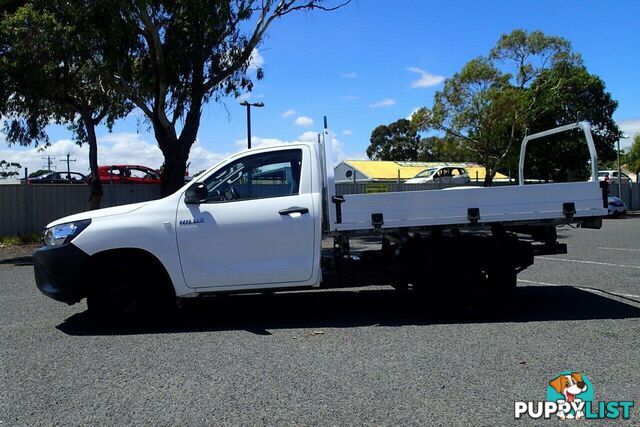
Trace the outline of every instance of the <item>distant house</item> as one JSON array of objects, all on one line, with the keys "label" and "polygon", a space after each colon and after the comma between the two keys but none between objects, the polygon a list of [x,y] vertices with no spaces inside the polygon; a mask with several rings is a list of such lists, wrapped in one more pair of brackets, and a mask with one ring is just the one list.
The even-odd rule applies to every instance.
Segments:
[{"label": "distant house", "polygon": [[[483,181],[485,177],[485,167],[476,163],[464,162],[455,163],[447,162],[422,162],[355,160],[345,160],[336,165],[334,169],[335,180],[337,183],[348,182],[368,182],[390,182],[405,181],[414,177],[423,170],[431,167],[446,166],[463,166],[467,171],[472,181]],[[497,173],[494,180],[507,181],[510,177]]]}]

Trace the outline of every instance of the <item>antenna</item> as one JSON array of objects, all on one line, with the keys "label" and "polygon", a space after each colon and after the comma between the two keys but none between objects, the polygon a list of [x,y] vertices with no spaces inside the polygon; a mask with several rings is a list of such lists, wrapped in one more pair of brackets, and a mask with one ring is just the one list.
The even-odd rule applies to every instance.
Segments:
[{"label": "antenna", "polygon": [[[52,171],[52,164],[55,159],[55,157],[52,157],[48,155],[45,157],[40,158],[47,161],[47,165],[46,169],[49,171]],[[43,167],[44,169],[44,166]],[[55,170],[55,167],[54,168]]]}]

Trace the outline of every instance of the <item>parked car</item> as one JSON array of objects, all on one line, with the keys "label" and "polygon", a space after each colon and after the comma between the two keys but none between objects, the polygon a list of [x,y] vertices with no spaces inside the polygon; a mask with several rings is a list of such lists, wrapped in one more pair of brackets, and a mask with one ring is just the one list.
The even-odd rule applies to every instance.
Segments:
[{"label": "parked car", "polygon": [[423,170],[414,177],[405,182],[409,184],[430,183],[455,184],[465,184],[470,182],[470,178],[468,173],[465,168],[454,166],[445,166],[441,167],[434,167]]},{"label": "parked car", "polygon": [[[617,185],[618,179],[618,170],[603,170],[598,172],[599,181],[607,181],[610,183],[616,183]],[[621,173],[622,180],[621,181],[622,184],[630,184],[632,181],[630,177],[625,173]]]},{"label": "parked car", "polygon": [[609,216],[616,217],[620,215],[626,215],[627,211],[627,207],[623,200],[616,196],[608,195],[608,212]]},{"label": "parked car", "polygon": [[[87,182],[87,178],[84,174],[77,172],[49,172],[43,174],[36,177],[30,177],[26,178],[28,185],[29,184],[84,184]],[[23,178],[19,181],[24,182],[25,178]]]},{"label": "parked car", "polygon": [[124,184],[160,184],[160,176],[159,172],[146,166],[134,165],[109,165],[107,166],[99,166],[99,173],[100,179],[103,183]]}]

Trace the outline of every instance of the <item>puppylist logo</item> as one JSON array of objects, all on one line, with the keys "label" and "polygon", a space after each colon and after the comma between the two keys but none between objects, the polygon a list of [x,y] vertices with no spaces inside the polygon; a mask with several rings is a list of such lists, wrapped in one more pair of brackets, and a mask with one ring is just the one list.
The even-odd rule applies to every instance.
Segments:
[{"label": "puppylist logo", "polygon": [[634,405],[634,401],[594,401],[594,391],[593,386],[587,377],[582,372],[565,371],[550,380],[547,387],[547,400],[535,402],[516,401],[514,409],[515,419],[519,419],[526,415],[533,419],[548,419],[556,417],[562,420],[569,419],[579,420],[584,419],[629,419],[631,411]]}]

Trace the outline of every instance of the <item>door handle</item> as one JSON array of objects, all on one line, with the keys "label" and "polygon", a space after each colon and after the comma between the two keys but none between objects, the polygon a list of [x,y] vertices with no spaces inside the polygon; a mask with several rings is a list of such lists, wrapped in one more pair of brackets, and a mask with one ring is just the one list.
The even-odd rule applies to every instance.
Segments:
[{"label": "door handle", "polygon": [[295,213],[306,214],[309,212],[309,208],[303,207],[302,207],[295,206],[280,210],[279,213],[281,215],[287,215]]}]

